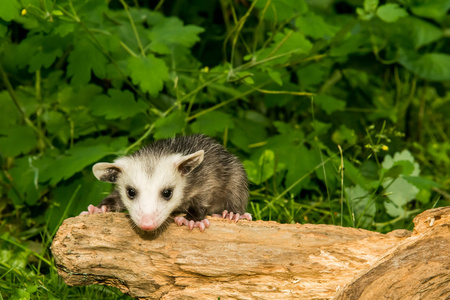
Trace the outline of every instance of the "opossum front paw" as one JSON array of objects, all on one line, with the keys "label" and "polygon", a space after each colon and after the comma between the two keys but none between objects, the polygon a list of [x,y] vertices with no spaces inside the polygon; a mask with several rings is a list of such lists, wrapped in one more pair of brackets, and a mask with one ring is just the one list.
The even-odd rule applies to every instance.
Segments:
[{"label": "opossum front paw", "polygon": [[93,205],[89,205],[88,207],[88,211],[84,211],[80,213],[80,216],[83,215],[97,214],[106,213],[108,210],[106,206],[104,205],[101,206],[101,208],[99,208]]},{"label": "opossum front paw", "polygon": [[188,226],[190,231],[192,231],[194,227],[195,228],[200,228],[198,229],[202,232],[207,228],[211,225],[210,224],[209,220],[205,219],[200,221],[187,220],[185,217],[181,216],[178,216],[174,218],[174,222],[179,226],[185,225]]},{"label": "opossum front paw", "polygon": [[251,214],[247,213],[245,213],[241,215],[238,213],[229,212],[226,210],[224,210],[222,214],[223,215],[218,214],[214,214],[211,216],[216,217],[217,217],[225,219],[232,220],[236,222],[240,221],[238,220],[246,219],[250,221],[252,221],[252,217]]}]

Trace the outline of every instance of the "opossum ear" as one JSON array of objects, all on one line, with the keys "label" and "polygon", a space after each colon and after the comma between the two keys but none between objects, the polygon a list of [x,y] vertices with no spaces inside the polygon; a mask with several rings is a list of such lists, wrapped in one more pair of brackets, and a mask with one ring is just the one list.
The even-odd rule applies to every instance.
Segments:
[{"label": "opossum ear", "polygon": [[176,161],[175,165],[179,172],[184,176],[188,174],[194,169],[201,164],[204,158],[204,150],[200,150],[190,155],[183,156],[179,159]]},{"label": "opossum ear", "polygon": [[93,172],[95,176],[98,180],[112,183],[116,182],[118,176],[122,171],[122,169],[116,165],[111,163],[98,163],[93,166]]}]

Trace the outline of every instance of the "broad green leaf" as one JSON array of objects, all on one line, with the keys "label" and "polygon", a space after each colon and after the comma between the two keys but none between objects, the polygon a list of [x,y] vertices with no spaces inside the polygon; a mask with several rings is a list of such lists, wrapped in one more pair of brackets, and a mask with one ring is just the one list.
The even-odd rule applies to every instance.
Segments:
[{"label": "broad green leaf", "polygon": [[264,128],[259,124],[246,119],[234,118],[235,127],[229,131],[230,142],[244,151],[248,153],[250,152],[249,145],[260,142],[265,140],[267,134]]},{"label": "broad green leaf", "polygon": [[408,51],[400,51],[399,58],[399,62],[407,69],[424,79],[432,81],[439,81],[450,80],[450,55],[443,53],[426,53],[422,55],[412,52]]},{"label": "broad green leaf", "polygon": [[8,22],[19,16],[21,6],[17,0],[1,0],[0,3],[0,18]]},{"label": "broad green leaf", "polygon": [[402,178],[397,178],[392,184],[390,179],[383,181],[383,186],[387,187],[386,194],[390,201],[384,203],[387,213],[393,217],[398,217],[404,215],[405,211],[404,205],[408,203],[413,200],[419,191],[417,187]]},{"label": "broad green leaf", "polygon": [[10,128],[0,129],[0,153],[5,156],[13,157],[30,152],[32,149],[36,147],[37,140],[36,133],[28,126],[23,125]]},{"label": "broad green leaf", "polygon": [[198,133],[203,133],[210,136],[215,136],[219,133],[223,133],[226,129],[230,129],[234,128],[234,123],[232,117],[228,114],[218,111],[212,111],[197,118],[195,122],[191,126],[193,132]]},{"label": "broad green leaf", "polygon": [[61,181],[69,178],[86,167],[98,161],[105,156],[116,153],[125,147],[127,143],[127,137],[124,136],[114,139],[103,137],[96,139],[88,139],[82,142],[79,142],[71,149],[64,154],[59,156],[40,173],[40,181],[43,182],[49,181],[49,184],[54,185]]},{"label": "broad green leaf", "polygon": [[442,185],[434,181],[423,177],[417,176],[404,176],[403,178],[409,182],[409,183],[413,184],[417,187],[423,189],[428,189],[432,187],[442,188]]},{"label": "broad green leaf", "polygon": [[[254,5],[259,9],[260,16],[267,20],[279,23],[281,23],[286,20],[293,18],[295,15],[304,13],[308,10],[308,6],[304,0],[252,0],[258,2]],[[261,15],[268,2],[269,2],[268,7],[264,15],[264,16]]]},{"label": "broad green leaf", "polygon": [[1,38],[5,37],[8,30],[8,27],[5,25],[0,23],[0,36]]},{"label": "broad green leaf", "polygon": [[275,167],[275,157],[273,151],[269,150],[265,150],[261,156],[259,160],[258,166],[259,170],[260,178],[260,182],[264,182],[273,176]]},{"label": "broad green leaf", "polygon": [[21,118],[19,112],[11,98],[9,93],[5,90],[4,90],[0,92],[0,100],[1,114],[4,116],[8,116],[6,117],[0,117],[0,130],[3,129],[7,128],[13,125],[18,123]]},{"label": "broad green leaf", "polygon": [[[303,188],[308,188],[312,176],[307,174],[313,174],[314,169],[320,162],[320,158],[318,155],[318,153],[313,150],[308,150],[303,144],[298,146],[294,146],[288,147],[282,151],[277,152],[277,157],[280,163],[283,163],[288,171],[286,177],[285,187],[288,188],[297,183],[290,193],[294,194],[298,194]],[[302,180],[299,182],[297,181]]]},{"label": "broad green leaf", "polygon": [[246,171],[247,175],[249,181],[256,184],[256,182],[258,182],[260,177],[259,176],[257,164],[254,162],[249,160],[245,160],[244,162],[243,160],[243,165]]},{"label": "broad green leaf", "polygon": [[281,77],[281,74],[278,72],[271,70],[267,70],[267,73],[271,78],[273,80],[279,85],[282,86],[283,84]]},{"label": "broad green leaf", "polygon": [[[420,169],[419,164],[415,162],[414,158],[411,153],[407,150],[403,150],[402,152],[396,152],[393,157],[390,155],[386,155],[382,163],[383,171],[387,171],[396,166],[400,166],[403,172],[401,175],[412,176],[418,176],[420,173]],[[405,165],[405,162],[410,163]]]},{"label": "broad green leaf", "polygon": [[364,0],[364,10],[367,12],[375,12],[376,8],[378,7],[379,1],[380,0]]},{"label": "broad green leaf", "polygon": [[85,85],[91,80],[91,71],[98,77],[102,79],[105,77],[106,71],[106,67],[107,60],[105,56],[92,44],[88,40],[82,39],[74,44],[74,50],[70,54],[68,58],[69,65],[67,67],[67,73],[69,77],[72,77],[71,83],[76,86],[80,86]]},{"label": "broad green leaf", "polygon": [[324,83],[329,72],[330,67],[325,66],[315,63],[316,64],[311,64],[301,68],[297,72],[299,79],[301,88],[304,89],[312,88],[316,86]]},{"label": "broad green leaf", "polygon": [[274,36],[274,41],[271,46],[266,49],[262,50],[259,54],[256,54],[258,61],[269,58],[274,57],[281,57],[270,62],[273,64],[283,62],[289,59],[290,56],[294,54],[304,54],[308,53],[312,49],[312,45],[310,41],[306,39],[302,33],[286,29],[283,33],[279,32]]},{"label": "broad green leaf", "polygon": [[450,0],[420,0],[416,1],[412,1],[411,11],[416,15],[427,18],[431,18],[439,22],[443,20],[448,15],[448,11],[450,8]]},{"label": "broad green leaf", "polygon": [[385,22],[390,23],[396,22],[399,18],[405,17],[409,15],[408,14],[405,9],[400,7],[398,4],[394,3],[389,3],[382,5],[378,8],[376,13],[379,18]]},{"label": "broad green leaf", "polygon": [[43,114],[42,118],[46,125],[46,129],[48,133],[61,139],[62,143],[67,143],[70,137],[70,123],[63,114],[57,111],[47,111]]},{"label": "broad green leaf", "polygon": [[28,58],[29,60],[29,67],[28,72],[34,72],[39,69],[43,68],[49,68],[54,62],[57,58],[63,56],[63,50],[61,47],[62,41],[59,36],[41,36],[39,39],[39,46],[35,50],[33,56]]},{"label": "broad green leaf", "polygon": [[404,38],[413,42],[415,49],[419,48],[425,45],[438,40],[443,36],[443,30],[437,27],[431,23],[421,19],[413,17],[406,17],[408,18],[403,18],[392,25],[398,28],[398,34],[393,38],[396,39]]},{"label": "broad green leaf", "polygon": [[89,104],[92,114],[96,116],[103,116],[107,119],[124,119],[132,117],[144,111],[146,107],[145,103],[140,100],[135,101],[134,96],[130,91],[126,90],[122,91],[117,89],[108,89],[108,95],[101,95],[93,99]]},{"label": "broad green leaf", "polygon": [[180,110],[173,112],[167,116],[158,120],[154,123],[155,129],[154,139],[172,138],[175,138],[176,134],[181,133],[184,128],[186,124],[186,114]]},{"label": "broad green leaf", "polygon": [[371,193],[360,186],[356,184],[356,186],[345,188],[345,194],[352,207],[356,220],[361,220],[360,223],[364,226],[368,226],[372,221],[375,215],[376,211],[375,201],[371,197]]},{"label": "broad green leaf", "polygon": [[40,193],[42,189],[38,184],[39,173],[39,169],[36,165],[36,161],[34,157],[30,156],[19,158],[14,161],[14,165],[8,172],[11,183],[14,188],[10,189],[8,193],[8,197],[12,200],[15,205],[21,205],[25,203],[29,205],[35,205],[38,201],[40,197]]},{"label": "broad green leaf", "polygon": [[197,36],[205,30],[200,27],[193,25],[183,25],[183,23],[180,19],[173,17],[170,18],[166,18],[155,26],[151,28],[148,34],[151,41],[150,48],[154,51],[162,54],[171,53],[171,47],[178,44],[188,48],[192,47],[192,46],[201,39]]},{"label": "broad green leaf", "polygon": [[301,16],[296,19],[295,23],[301,33],[302,32],[305,36],[309,36],[315,39],[324,38],[332,38],[335,33],[332,29],[324,20],[322,16],[317,15],[312,12],[309,12],[305,15]]},{"label": "broad green leaf", "polygon": [[169,78],[168,69],[163,60],[155,57],[155,56],[151,54],[146,57],[130,57],[128,60],[128,68],[130,72],[130,76],[134,84],[138,84],[143,91],[149,93],[153,96],[156,97],[163,87],[163,82]]},{"label": "broad green leaf", "polygon": [[266,181],[273,176],[275,167],[275,156],[272,150],[265,150],[260,157],[258,161],[251,161],[247,160],[243,162],[244,168],[246,169],[248,177],[251,182],[255,184],[260,184]]},{"label": "broad green leaf", "polygon": [[343,56],[351,54],[361,55],[363,53],[371,51],[371,46],[369,42],[369,37],[365,34],[355,34],[344,40],[340,43],[335,46],[336,47],[331,48],[330,55],[334,57]]},{"label": "broad green leaf", "polygon": [[340,111],[344,110],[346,106],[346,102],[327,95],[318,95],[314,97],[314,102],[318,105],[325,111],[327,115],[329,115],[336,111]]}]

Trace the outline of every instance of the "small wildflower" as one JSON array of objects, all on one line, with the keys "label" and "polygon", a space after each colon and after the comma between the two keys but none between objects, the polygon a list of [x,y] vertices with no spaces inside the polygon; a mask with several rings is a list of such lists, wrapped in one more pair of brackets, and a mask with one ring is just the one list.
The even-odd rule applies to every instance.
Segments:
[{"label": "small wildflower", "polygon": [[21,15],[23,16],[26,15],[27,11],[25,8],[21,11]]},{"label": "small wildflower", "polygon": [[202,69],[201,68],[201,72],[208,73],[209,72],[209,68],[210,67],[206,66]]},{"label": "small wildflower", "polygon": [[389,150],[388,146],[384,145],[381,147],[383,151],[388,151]]}]

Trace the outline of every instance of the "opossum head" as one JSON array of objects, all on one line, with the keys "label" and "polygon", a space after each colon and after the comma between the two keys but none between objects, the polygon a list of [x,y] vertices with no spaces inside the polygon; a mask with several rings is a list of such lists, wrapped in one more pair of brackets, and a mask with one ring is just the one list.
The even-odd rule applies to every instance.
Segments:
[{"label": "opossum head", "polygon": [[165,223],[171,214],[184,203],[184,189],[186,185],[186,177],[196,168],[202,163],[205,151],[201,150],[188,155],[176,154],[164,155],[156,157],[152,156],[127,156],[119,158],[112,163],[98,163],[93,166],[93,172],[97,179],[108,182],[115,183],[125,206],[129,211],[131,218],[138,227],[144,230],[155,230]]}]

